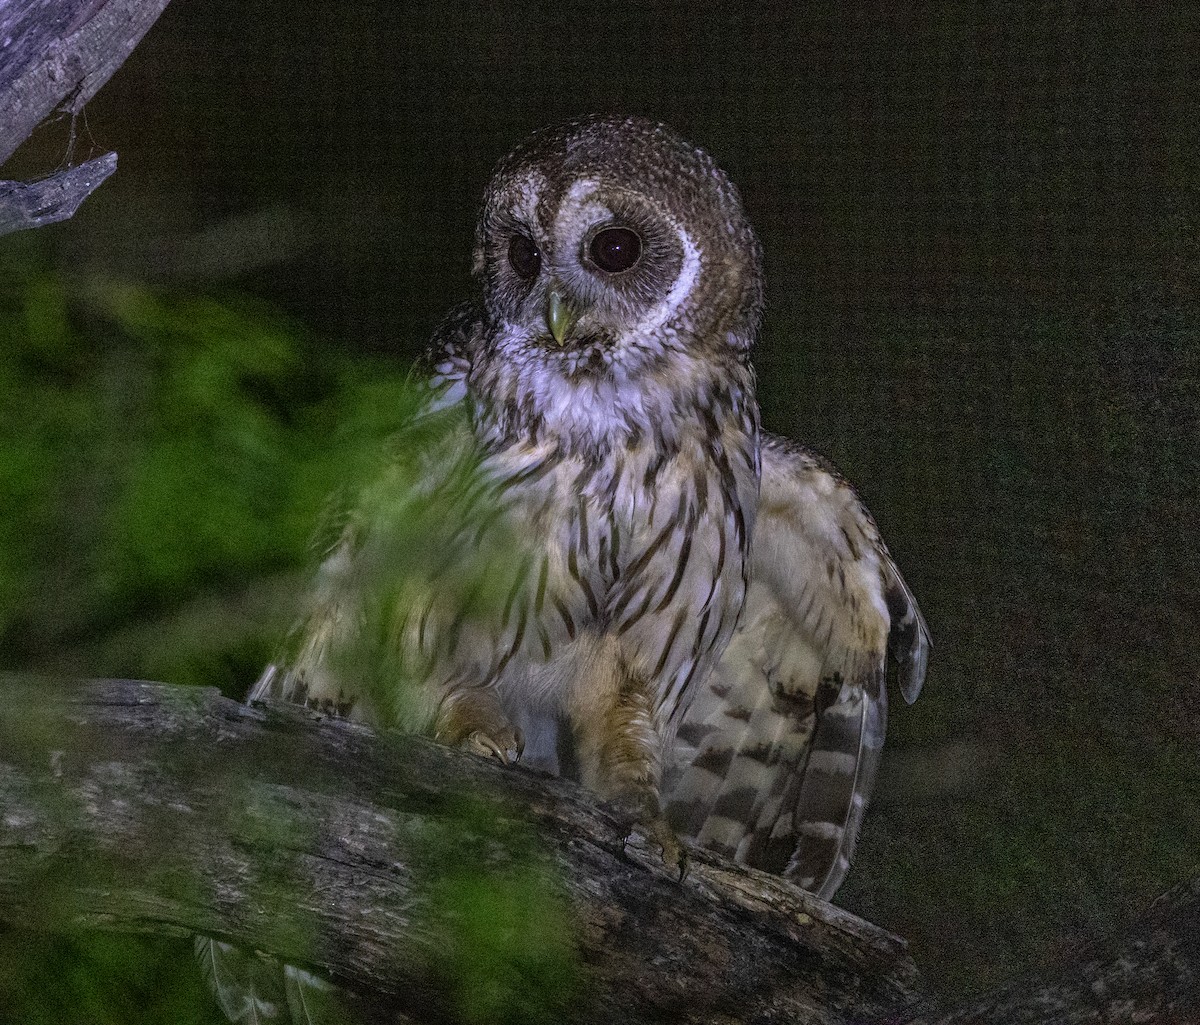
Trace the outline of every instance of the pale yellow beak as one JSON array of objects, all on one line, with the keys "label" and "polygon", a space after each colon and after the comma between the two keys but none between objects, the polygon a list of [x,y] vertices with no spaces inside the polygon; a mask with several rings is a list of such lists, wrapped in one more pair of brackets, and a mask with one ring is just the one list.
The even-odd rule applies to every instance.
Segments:
[{"label": "pale yellow beak", "polygon": [[550,290],[548,297],[546,315],[546,321],[552,336],[560,347],[577,318],[577,314],[568,306],[558,290]]}]

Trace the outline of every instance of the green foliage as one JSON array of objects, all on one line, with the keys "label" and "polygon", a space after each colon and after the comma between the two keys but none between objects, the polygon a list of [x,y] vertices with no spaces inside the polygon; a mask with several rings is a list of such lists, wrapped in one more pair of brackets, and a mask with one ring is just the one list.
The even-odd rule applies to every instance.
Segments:
[{"label": "green foliage", "polygon": [[580,972],[565,901],[555,886],[554,873],[519,822],[498,817],[493,810],[464,799],[457,813],[429,836],[420,867],[428,892],[428,916],[417,925],[440,956],[434,970],[452,994],[463,1022],[492,1024],[556,1022],[579,992]]},{"label": "green foliage", "polygon": [[[204,630],[203,616],[193,616],[183,637],[171,628],[172,619],[200,597],[246,595],[248,583],[306,562],[311,532],[329,491],[363,465],[364,455],[413,409],[405,368],[356,364],[319,345],[275,313],[247,302],[161,295],[129,284],[99,280],[77,281],[50,274],[29,260],[0,267],[8,286],[0,297],[0,387],[5,413],[0,443],[0,640],[7,668],[49,667],[98,674],[153,675],[173,681],[222,681],[242,693],[293,609],[252,609],[263,618],[235,629]],[[154,627],[111,651],[96,644],[147,624]]]},{"label": "green foliage", "polygon": [[301,373],[295,340],[260,317],[253,319],[201,298],[167,304],[142,290],[129,287],[96,286],[97,305],[142,356],[137,378],[120,384],[124,436],[117,440],[121,451],[120,484],[101,516],[101,546],[93,579],[98,591],[119,601],[142,594],[166,594],[190,581],[301,554],[306,533],[304,516],[320,497],[309,493],[303,460],[312,458],[302,432],[290,438],[288,418],[263,403],[262,394],[285,393]]},{"label": "green foliage", "polygon": [[[401,669],[384,655],[412,597],[439,593],[448,604],[497,609],[511,587],[514,545],[496,529],[488,558],[465,541],[486,515],[474,473],[478,459],[451,415],[414,420],[415,398],[404,367],[351,360],[310,338],[275,312],[247,301],[164,294],[125,282],[75,279],[43,270],[32,246],[0,267],[0,390],[4,411],[0,453],[0,669],[39,669],[222,685],[239,698],[290,623],[318,521],[328,524],[321,548],[345,525],[349,508],[380,537],[361,579],[366,626],[361,640],[334,654],[400,722]],[[574,991],[577,969],[563,902],[554,895],[553,869],[542,862],[520,826],[466,803],[435,830],[420,858],[436,966],[465,1022],[552,1021]],[[0,932],[0,1018],[22,1022],[215,1023],[222,1020],[192,958],[190,941]],[[270,838],[286,834],[295,849],[309,842],[283,809],[253,806],[255,821]],[[280,898],[272,878],[263,878],[256,896],[267,906]],[[54,728],[39,721],[25,724],[29,732]]]},{"label": "green foliage", "polygon": [[180,970],[181,965],[190,968],[191,941],[140,938],[103,934],[52,936],[0,930],[0,1019],[27,1025],[57,1025],[64,1022],[101,1025],[227,1025],[206,992],[199,970]]},{"label": "green foliage", "polygon": [[[499,623],[522,583],[532,559],[526,555],[529,538],[519,538],[502,517],[499,500],[480,472],[481,453],[460,407],[416,417],[395,433],[380,451],[380,462],[364,475],[365,485],[351,491],[347,509],[327,515],[329,533],[348,531],[360,538],[353,570],[353,601],[358,624],[353,636],[334,636],[326,655],[328,665],[342,677],[355,680],[368,697],[376,719],[386,725],[418,730],[428,728],[428,697],[403,686],[404,681],[427,679],[464,634]],[[490,658],[491,638],[478,641],[477,650]],[[471,650],[469,637],[458,648]]]}]

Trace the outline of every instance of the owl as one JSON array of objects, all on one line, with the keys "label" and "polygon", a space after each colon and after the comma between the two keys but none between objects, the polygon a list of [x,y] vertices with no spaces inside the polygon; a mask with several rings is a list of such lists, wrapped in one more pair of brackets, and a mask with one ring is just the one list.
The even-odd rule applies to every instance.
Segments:
[{"label": "owl", "polygon": [[[677,835],[788,877],[828,899],[846,874],[884,741],[888,674],[911,703],[922,687],[929,641],[925,624],[868,511],[843,477],[818,455],[761,431],[750,356],[764,305],[760,248],[735,187],[709,156],[664,125],[634,118],[590,117],[536,134],[499,163],[488,185],[474,243],[476,298],[451,313],[435,337],[422,424],[441,424],[423,440],[412,435],[339,529],[290,652],[254,686],[250,699],[280,697],[388,725],[423,730],[450,744],[577,778],[677,856]],[[398,581],[382,611],[365,607],[362,582],[390,563],[378,509],[400,493],[437,510],[422,569]],[[370,684],[335,652],[366,631],[387,650],[406,699]]]}]

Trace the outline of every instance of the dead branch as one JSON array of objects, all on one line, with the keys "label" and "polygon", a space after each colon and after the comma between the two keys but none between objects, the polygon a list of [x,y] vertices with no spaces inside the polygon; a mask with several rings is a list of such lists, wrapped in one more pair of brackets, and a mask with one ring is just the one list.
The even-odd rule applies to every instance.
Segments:
[{"label": "dead branch", "polygon": [[[208,690],[124,681],[59,684],[22,678],[6,680],[0,719],[0,919],[14,925],[52,930],[80,928],[171,933],[202,932],[328,973],[347,987],[386,995],[399,1010],[419,1020],[452,1021],[438,970],[438,937],[426,927],[429,835],[459,822],[465,794],[497,821],[516,823],[557,879],[588,986],[563,1021],[858,1022],[894,1013],[914,1000],[917,975],[902,941],[775,878],[696,851],[683,883],[666,870],[654,850],[626,841],[619,821],[570,782],[509,768],[419,739],[384,735],[290,707],[246,708]],[[521,854],[505,848],[503,830],[479,845],[479,873],[500,872]]]},{"label": "dead branch", "polygon": [[[44,119],[57,110],[74,117],[125,60],[166,6],[168,0],[10,0],[0,5],[0,164],[4,163]],[[0,234],[69,218],[78,206],[115,168],[116,155],[112,153],[76,168],[69,168],[35,183],[0,182]]]},{"label": "dead branch", "polygon": [[901,1019],[908,1025],[1180,1025],[1200,1022],[1200,877],[1175,887],[1157,899],[1146,913],[1125,930],[1079,950],[1072,963],[1046,975],[1024,977],[946,1013],[923,1012]]},{"label": "dead branch", "polygon": [[86,198],[116,170],[117,153],[112,152],[36,182],[0,181],[0,236],[19,230],[39,227],[70,218]]}]

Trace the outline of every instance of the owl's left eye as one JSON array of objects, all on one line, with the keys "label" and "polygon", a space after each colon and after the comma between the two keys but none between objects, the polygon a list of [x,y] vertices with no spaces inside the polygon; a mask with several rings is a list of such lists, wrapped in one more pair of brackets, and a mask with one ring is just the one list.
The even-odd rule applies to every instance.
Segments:
[{"label": "owl's left eye", "polygon": [[642,248],[641,238],[633,230],[623,227],[610,227],[601,230],[593,237],[589,249],[591,260],[602,270],[608,273],[617,273],[629,270],[639,261]]},{"label": "owl's left eye", "polygon": [[529,280],[536,278],[539,272],[541,263],[541,254],[536,244],[528,236],[521,234],[514,234],[510,241],[508,251],[509,263],[518,275],[524,279]]}]

